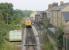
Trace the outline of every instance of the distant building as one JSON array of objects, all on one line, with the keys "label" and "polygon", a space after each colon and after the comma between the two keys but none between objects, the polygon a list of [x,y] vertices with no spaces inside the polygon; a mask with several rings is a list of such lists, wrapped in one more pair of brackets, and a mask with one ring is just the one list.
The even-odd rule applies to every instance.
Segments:
[{"label": "distant building", "polygon": [[35,16],[35,20],[38,24],[39,23],[42,21],[42,16],[41,15],[42,11],[37,11],[37,14]]},{"label": "distant building", "polygon": [[39,20],[40,15],[36,14],[35,17],[35,23],[39,23],[39,22],[40,18]]},{"label": "distant building", "polygon": [[58,3],[54,3],[52,4],[51,4],[47,7],[49,7],[48,10],[48,15],[50,19],[50,22],[53,26],[58,27],[60,26],[62,22],[61,19],[62,18],[60,9],[59,8]]},{"label": "distant building", "polygon": [[[53,26],[58,27],[64,26],[64,30],[66,30],[66,27],[69,27],[69,26],[66,25],[69,25],[68,22],[69,24],[69,3],[65,3],[62,1],[61,0],[60,5],[58,5],[58,3],[49,4],[47,12],[47,15],[50,20],[50,22]],[[68,31],[69,31],[69,30],[68,29]]]},{"label": "distant building", "polygon": [[[63,50],[69,50],[69,46],[68,48],[69,44],[69,3],[65,3],[62,1],[61,1],[59,6],[58,3],[49,4],[47,12],[47,16],[50,20],[50,24],[53,25],[53,26],[58,28],[63,26],[64,28],[62,29],[64,29],[63,42]],[[53,29],[52,28],[52,30],[53,30]]]},{"label": "distant building", "polygon": [[38,23],[42,24],[43,22],[44,20],[45,22],[46,18],[47,15],[45,11],[37,11],[37,14],[35,16],[35,21]]}]

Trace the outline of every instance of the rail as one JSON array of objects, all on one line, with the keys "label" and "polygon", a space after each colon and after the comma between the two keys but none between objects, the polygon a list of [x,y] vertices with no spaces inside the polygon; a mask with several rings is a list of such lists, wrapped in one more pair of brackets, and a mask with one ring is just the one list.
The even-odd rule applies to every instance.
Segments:
[{"label": "rail", "polygon": [[[22,43],[22,50],[40,50],[40,46],[39,37],[36,35],[38,35],[38,33],[33,25],[32,28],[26,28],[24,29],[24,33]],[[37,36],[37,37],[36,37],[36,36]]]}]

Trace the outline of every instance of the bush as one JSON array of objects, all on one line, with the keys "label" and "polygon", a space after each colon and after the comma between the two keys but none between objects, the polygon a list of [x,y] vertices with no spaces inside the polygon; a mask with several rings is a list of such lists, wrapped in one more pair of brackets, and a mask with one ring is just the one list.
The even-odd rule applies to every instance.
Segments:
[{"label": "bush", "polygon": [[4,44],[4,40],[6,35],[8,31],[8,26],[5,24],[0,22],[0,47],[1,45],[0,50],[3,44]]},{"label": "bush", "polygon": [[44,48],[43,46],[44,50],[54,50],[53,45],[48,41],[47,40],[44,44]]},{"label": "bush", "polygon": [[[3,44],[5,44],[5,40],[5,39],[8,34],[8,33],[10,30],[21,29],[21,27],[20,26],[16,26],[12,24],[10,24],[8,25],[2,22],[0,22],[0,50],[1,50],[2,47],[3,49]],[[8,44],[7,46],[5,45],[7,48]]]}]

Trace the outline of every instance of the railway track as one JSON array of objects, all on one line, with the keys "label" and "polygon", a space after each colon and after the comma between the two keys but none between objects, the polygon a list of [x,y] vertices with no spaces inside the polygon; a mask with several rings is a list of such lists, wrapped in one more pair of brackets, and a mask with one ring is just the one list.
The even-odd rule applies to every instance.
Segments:
[{"label": "railway track", "polygon": [[38,33],[35,27],[33,26],[29,28],[25,28],[24,31],[24,33],[22,39],[23,37],[22,44],[22,50],[41,50],[41,47],[39,38]]},{"label": "railway track", "polygon": [[36,48],[37,46],[36,41],[32,28],[26,28],[24,34],[24,35],[23,39],[24,37],[23,42],[23,46],[22,50],[38,50]]},{"label": "railway track", "polygon": [[34,34],[32,30],[32,28],[26,28],[27,35],[26,36],[26,44],[25,42],[26,46],[26,50],[36,50],[36,42]]}]

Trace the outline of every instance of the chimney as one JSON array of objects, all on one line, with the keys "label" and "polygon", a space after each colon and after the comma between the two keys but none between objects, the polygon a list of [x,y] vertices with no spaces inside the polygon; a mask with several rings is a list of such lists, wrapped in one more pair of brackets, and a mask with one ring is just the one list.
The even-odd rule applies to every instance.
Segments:
[{"label": "chimney", "polygon": [[52,4],[49,4],[48,7],[48,9],[51,9],[52,8]]},{"label": "chimney", "polygon": [[53,8],[55,6],[58,6],[58,3],[54,2],[53,4]]},{"label": "chimney", "polygon": [[60,1],[60,5],[63,5],[65,3],[62,1]]}]

